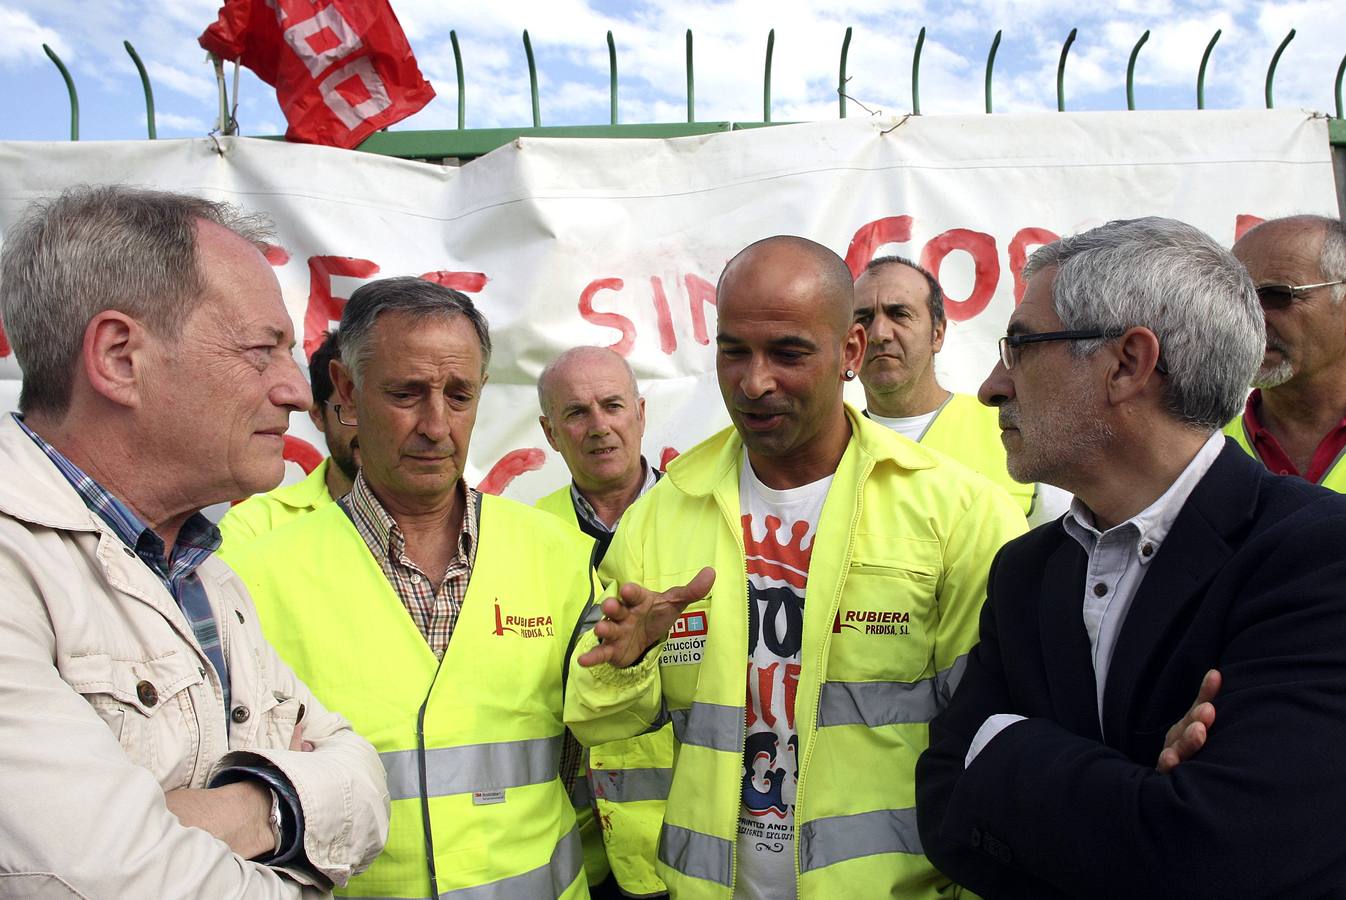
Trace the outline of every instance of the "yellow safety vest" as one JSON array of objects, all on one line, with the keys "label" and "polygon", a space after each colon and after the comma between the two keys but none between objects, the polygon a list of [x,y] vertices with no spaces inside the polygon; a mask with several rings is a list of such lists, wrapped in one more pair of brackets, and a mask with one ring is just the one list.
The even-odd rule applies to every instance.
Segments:
[{"label": "yellow safety vest", "polygon": [[[1317,483],[1321,486],[1337,492],[1346,494],[1346,450],[1342,451],[1327,469]],[[1244,422],[1244,414],[1242,411],[1224,427],[1224,434],[1233,439],[1249,455],[1260,462],[1260,458],[1253,446],[1253,442]]]},{"label": "yellow safety vest", "polygon": [[327,458],[300,482],[276,488],[271,491],[253,496],[232,507],[219,522],[222,540],[222,549],[228,550],[304,515],[334,502],[328,491],[325,479],[331,460]]},{"label": "yellow safety vest", "polygon": [[430,854],[439,896],[491,900],[587,897],[578,830],[558,769],[564,729],[562,718],[565,663],[594,590],[585,542],[549,517],[515,502],[488,495],[481,497],[479,542],[468,590],[442,663],[437,660],[342,507],[335,503],[235,549],[226,559],[249,586],[268,640],[324,703],[342,714],[378,749],[387,771],[392,807],[389,839],[382,856],[338,894],[355,897],[432,898]]},{"label": "yellow safety vest", "polygon": [[1021,507],[1025,515],[1031,513],[1036,494],[1036,483],[1023,484],[1013,479],[1008,472],[1005,451],[998,422],[998,412],[995,408],[982,405],[973,395],[951,393],[919,440],[921,444],[945,454],[982,475],[1004,489]]},{"label": "yellow safety vest", "polygon": [[[595,858],[587,838],[585,842],[585,865],[591,884],[597,884],[602,868],[609,868],[623,893],[634,898],[664,894],[667,888],[656,872],[657,844],[672,776],[673,742],[671,724],[655,732],[590,748],[586,783],[595,802],[602,841],[597,850],[606,852],[602,866]],[[569,484],[537,501],[536,508],[552,513],[578,530],[579,526]],[[583,837],[585,822],[576,807]],[[600,577],[607,577],[600,565]]]},{"label": "yellow safety vest", "polygon": [[[977,637],[988,567],[1002,543],[1026,529],[1025,517],[1006,494],[972,471],[847,410],[853,433],[827,496],[812,547],[795,707],[799,765],[795,812],[795,862],[800,900],[858,897],[920,898],[955,895],[958,889],[923,857],[916,825],[913,767],[928,743],[928,722],[947,704]],[[565,719],[582,741],[598,744],[657,724],[666,710],[676,734],[674,772],[659,848],[659,873],[678,900],[728,900],[733,896],[744,755],[748,604],[738,485],[743,443],[729,428],[671,462],[663,484],[626,512],[603,568],[657,591],[685,583],[707,563],[718,572],[711,596],[686,609],[664,643],[631,669],[572,667]],[[576,656],[596,644],[590,632],[579,640]]]}]

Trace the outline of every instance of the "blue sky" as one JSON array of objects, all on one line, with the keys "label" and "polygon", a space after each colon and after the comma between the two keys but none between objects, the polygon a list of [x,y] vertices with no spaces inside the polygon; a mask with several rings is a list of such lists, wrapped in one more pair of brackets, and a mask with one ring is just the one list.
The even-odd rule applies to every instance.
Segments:
[{"label": "blue sky", "polygon": [[[397,129],[454,128],[458,95],[449,32],[456,29],[464,56],[468,127],[528,126],[531,110],[521,32],[528,27],[539,67],[542,124],[606,124],[609,115],[606,31],[612,30],[618,50],[622,123],[686,121],[684,31],[694,31],[697,120],[761,120],[763,63],[768,30],[774,27],[773,118],[778,121],[835,118],[839,54],[846,26],[854,29],[849,55],[850,116],[911,111],[911,58],[919,28],[927,27],[921,72],[922,113],[982,113],[984,64],[995,31],[1004,29],[994,71],[995,112],[1054,110],[1056,62],[1068,31],[1079,28],[1066,69],[1066,100],[1069,110],[1125,109],[1125,69],[1133,44],[1149,29],[1136,69],[1136,104],[1141,109],[1194,108],[1196,74],[1203,50],[1216,28],[1223,30],[1206,76],[1208,108],[1261,108],[1266,69],[1277,46],[1291,28],[1298,30],[1276,70],[1275,105],[1334,111],[1333,81],[1346,48],[1346,17],[1340,0],[1275,3],[1127,0],[1095,5],[1069,0],[956,0],[950,2],[842,0],[825,5],[789,0],[768,3],[739,0],[633,3],[620,0],[535,0],[458,4],[434,0],[392,0],[424,72],[436,86],[439,97]],[[40,47],[51,43],[71,69],[81,100],[81,139],[136,139],[145,137],[145,114],[139,80],[121,42],[129,38],[144,60],[154,85],[160,137],[198,137],[213,128],[217,104],[213,73],[195,39],[216,16],[218,0],[0,0],[0,140],[63,140],[68,137],[69,110],[63,81]],[[285,126],[270,88],[244,73],[239,115],[244,134],[278,134]]]}]

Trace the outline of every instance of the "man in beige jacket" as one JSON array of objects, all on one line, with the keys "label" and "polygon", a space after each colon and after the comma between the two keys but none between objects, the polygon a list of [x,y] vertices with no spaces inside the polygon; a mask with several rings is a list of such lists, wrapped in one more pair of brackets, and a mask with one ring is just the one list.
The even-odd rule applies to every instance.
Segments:
[{"label": "man in beige jacket", "polygon": [[322,895],[373,861],[387,836],[388,802],[384,773],[373,748],[318,702],[263,639],[251,600],[235,574],[211,555],[220,537],[199,509],[274,486],[283,474],[282,439],[291,412],[307,407],[310,393],[291,355],[294,337],[275,277],[260,251],[257,225],[226,206],[184,196],[119,188],[78,188],[30,209],[6,235],[0,262],[0,313],[24,376],[19,415],[0,415],[0,711],[0,897],[290,897]]}]

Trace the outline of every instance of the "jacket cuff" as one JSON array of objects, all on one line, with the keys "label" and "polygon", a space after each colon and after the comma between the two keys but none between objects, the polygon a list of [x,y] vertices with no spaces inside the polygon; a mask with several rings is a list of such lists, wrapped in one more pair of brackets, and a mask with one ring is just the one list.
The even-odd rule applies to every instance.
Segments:
[{"label": "jacket cuff", "polygon": [[310,865],[303,849],[304,825],[303,813],[296,790],[286,777],[277,768],[262,766],[229,766],[219,771],[210,781],[209,787],[214,788],[246,780],[258,781],[276,792],[280,800],[281,822],[281,838],[279,846],[273,853],[258,857],[254,861],[264,865],[275,867]]}]

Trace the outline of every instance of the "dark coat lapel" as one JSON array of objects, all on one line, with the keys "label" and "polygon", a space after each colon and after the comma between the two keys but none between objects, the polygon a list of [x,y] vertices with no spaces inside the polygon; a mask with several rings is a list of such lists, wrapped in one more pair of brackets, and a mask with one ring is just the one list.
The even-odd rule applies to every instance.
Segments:
[{"label": "dark coat lapel", "polygon": [[1044,664],[1056,720],[1074,733],[1096,740],[1101,740],[1094,675],[1089,640],[1083,623],[1082,600],[1087,558],[1082,547],[1070,536],[1062,532],[1061,540],[1045,561],[1042,572],[1042,587],[1039,611]]},{"label": "dark coat lapel", "polygon": [[[1206,587],[1233,553],[1229,538],[1245,529],[1256,506],[1261,467],[1230,441],[1194,489],[1142,581],[1120,631],[1109,669],[1103,705],[1105,742],[1116,747],[1125,733],[1137,683],[1154,650],[1174,621],[1192,604],[1199,603]],[[1193,698],[1199,685],[1192,684]]]}]

